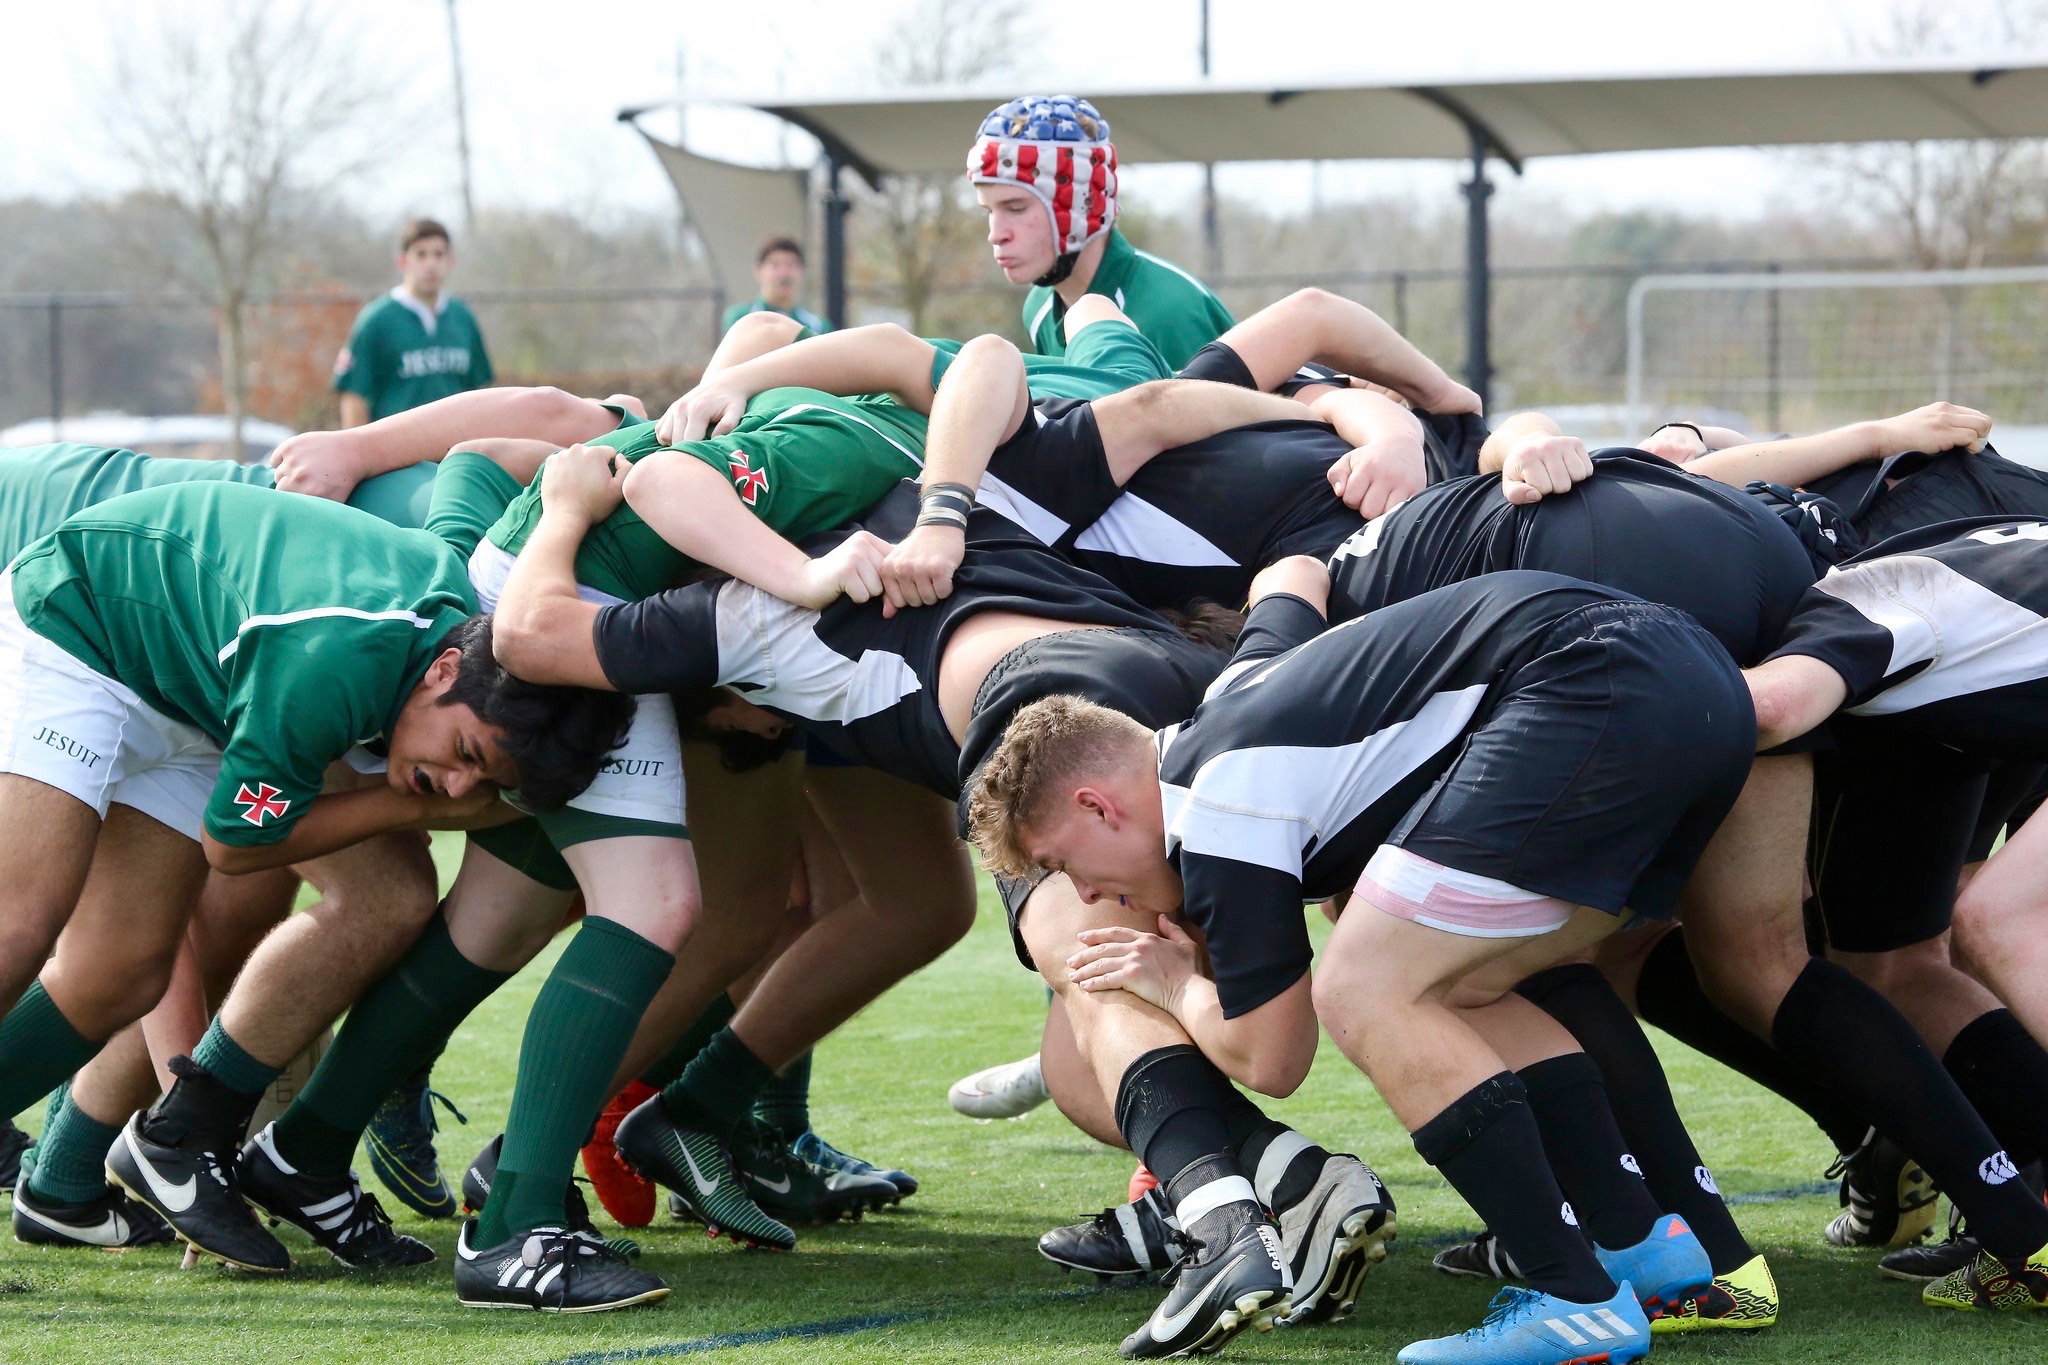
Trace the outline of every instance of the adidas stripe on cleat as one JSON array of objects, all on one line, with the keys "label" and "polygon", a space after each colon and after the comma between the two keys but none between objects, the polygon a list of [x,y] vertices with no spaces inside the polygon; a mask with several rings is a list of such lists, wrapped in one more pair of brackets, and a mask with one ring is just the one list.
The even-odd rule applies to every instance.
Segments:
[{"label": "adidas stripe on cleat", "polygon": [[753,1201],[724,1144],[710,1132],[681,1127],[670,1117],[658,1095],[635,1109],[620,1123],[614,1139],[620,1156],[632,1169],[672,1190],[696,1220],[703,1222],[713,1237],[724,1235],[748,1246],[777,1250],[793,1250],[797,1239],[789,1227],[768,1215]]},{"label": "adidas stripe on cleat", "polygon": [[1173,1237],[1179,1226],[1163,1193],[1156,1186],[1131,1203],[1105,1209],[1086,1222],[1055,1228],[1042,1235],[1037,1245],[1042,1256],[1065,1269],[1093,1273],[1106,1283],[1120,1276],[1159,1274],[1170,1268],[1178,1252]]},{"label": "adidas stripe on cleat", "polygon": [[283,1245],[262,1226],[234,1181],[234,1152],[222,1150],[229,1137],[155,1129],[162,1141],[148,1135],[150,1113],[136,1113],[110,1147],[105,1168],[109,1181],[158,1213],[196,1251],[244,1269],[278,1274],[290,1269],[290,1258]]},{"label": "adidas stripe on cleat", "polygon": [[1481,1326],[1457,1335],[1413,1343],[1398,1354],[1400,1365],[1595,1365],[1623,1365],[1643,1359],[1650,1347],[1650,1326],[1630,1285],[1622,1284],[1613,1298],[1602,1304],[1578,1304],[1518,1286],[1506,1286],[1496,1295]]},{"label": "adidas stripe on cleat", "polygon": [[110,1186],[101,1197],[81,1204],[64,1204],[37,1198],[28,1181],[23,1181],[14,1192],[11,1222],[16,1241],[26,1244],[57,1247],[109,1249],[162,1245],[176,1242],[176,1234],[155,1211],[135,1200],[118,1188]]},{"label": "adidas stripe on cleat", "polygon": [[1780,1301],[1775,1281],[1764,1259],[1760,1254],[1725,1276],[1716,1276],[1710,1289],[1673,1307],[1662,1309],[1650,1317],[1652,1334],[1684,1333],[1711,1330],[1758,1330],[1776,1325]]},{"label": "adidas stripe on cleat", "polygon": [[1970,1264],[1924,1286],[1921,1302],[1927,1306],[1972,1311],[2021,1311],[2048,1308],[2048,1248],[2042,1248],[2017,1267],[1980,1250]]},{"label": "adidas stripe on cleat", "polygon": [[1393,1199],[1375,1173],[1355,1156],[1335,1153],[1326,1160],[1312,1189],[1292,1207],[1274,1211],[1293,1284],[1289,1313],[1280,1321],[1285,1325],[1301,1325],[1332,1320],[1352,1311],[1368,1271],[1387,1257],[1387,1245],[1398,1233]]},{"label": "adidas stripe on cleat", "polygon": [[457,1243],[455,1278],[458,1301],[467,1308],[519,1308],[565,1314],[607,1311],[665,1299],[671,1290],[660,1278],[632,1267],[625,1256],[594,1234],[561,1228],[540,1228],[495,1247],[479,1249],[470,1245],[477,1225],[474,1219],[465,1221]]},{"label": "adidas stripe on cleat", "polygon": [[300,1229],[344,1266],[353,1268],[413,1266],[432,1262],[436,1255],[426,1243],[396,1232],[376,1197],[365,1192],[353,1171],[344,1178],[310,1176],[290,1166],[276,1150],[272,1125],[265,1126],[242,1152],[237,1173],[243,1196],[270,1215]]},{"label": "adidas stripe on cleat", "polygon": [[1664,1307],[1674,1307],[1710,1289],[1714,1279],[1709,1255],[1682,1218],[1669,1214],[1660,1216],[1644,1240],[1628,1248],[1613,1250],[1594,1245],[1596,1257],[1614,1282],[1632,1282],[1645,1313],[1652,1315]]}]

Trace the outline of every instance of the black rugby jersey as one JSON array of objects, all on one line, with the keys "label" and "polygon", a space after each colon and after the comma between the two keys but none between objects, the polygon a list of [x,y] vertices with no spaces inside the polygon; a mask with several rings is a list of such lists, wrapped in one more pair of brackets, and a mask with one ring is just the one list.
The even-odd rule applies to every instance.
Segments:
[{"label": "black rugby jersey", "polygon": [[1888,539],[1828,574],[1805,595],[1773,657],[1800,654],[1820,659],[1842,676],[1849,690],[1843,710],[1872,724],[1842,728],[1843,736],[1917,735],[1988,760],[2048,760],[2048,522],[1982,518],[1930,527]]},{"label": "black rugby jersey", "polygon": [[[1179,636],[1170,625],[1090,573],[1061,559],[984,505],[969,518],[969,549],[946,600],[883,618],[880,598],[861,605],[842,598],[822,612],[795,606],[736,579],[694,584],[603,609],[593,629],[598,659],[612,685],[629,694],[728,684],[752,701],[797,721],[850,761],[879,769],[953,799],[960,793],[960,756],[937,706],[938,671],[945,645],[958,625],[979,612],[999,611]],[[918,486],[906,480],[865,519],[864,528],[892,542],[907,534],[918,514]],[[845,537],[843,530],[805,545],[816,554]],[[1115,705],[1113,690],[1099,699]]]},{"label": "black rugby jersey", "polygon": [[1332,559],[1332,619],[1341,620],[1485,573],[1507,569],[1536,569],[1600,583],[1690,613],[1744,665],[1757,663],[1774,645],[1816,571],[1796,535],[1754,498],[1638,451],[1610,450],[1594,453],[1594,475],[1567,492],[1525,506],[1507,502],[1498,476],[1479,476],[1434,486],[1368,525],[1344,543]]},{"label": "black rugby jersey", "polygon": [[1149,607],[1179,606],[1200,597],[1234,607],[1244,602],[1257,571],[1293,553],[1324,558],[1365,522],[1330,491],[1325,472],[1351,448],[1328,426],[1312,420],[1267,422],[1235,429],[1156,455],[1121,488],[1111,478],[1091,409],[1064,399],[1039,402],[1027,428],[992,457],[980,498],[1011,515],[1053,549],[1115,584]]},{"label": "black rugby jersey", "polygon": [[1909,452],[1880,461],[1865,461],[1812,482],[1808,489],[1835,502],[1868,543],[1939,523],[1977,517],[2048,518],[2048,475],[2000,456],[1990,445],[1976,455],[1959,451],[1946,454]]},{"label": "black rugby jersey", "polygon": [[1254,607],[1231,662],[1190,720],[1156,734],[1168,858],[1183,877],[1185,914],[1206,933],[1223,1011],[1232,1018],[1259,1007],[1301,978],[1312,957],[1301,904],[1348,889],[1412,807],[1449,768],[1465,739],[1583,609],[1626,600],[1617,592],[1550,574],[1515,571],[1456,584],[1324,631],[1322,617],[1297,597],[1270,595]]}]

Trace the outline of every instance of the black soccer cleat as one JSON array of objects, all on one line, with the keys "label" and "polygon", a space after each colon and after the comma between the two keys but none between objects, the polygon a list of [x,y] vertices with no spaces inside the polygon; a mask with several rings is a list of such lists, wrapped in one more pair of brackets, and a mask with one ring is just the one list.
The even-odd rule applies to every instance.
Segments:
[{"label": "black soccer cleat", "polygon": [[833,1222],[845,1218],[859,1219],[864,1213],[896,1202],[902,1197],[896,1184],[879,1175],[860,1174],[848,1169],[828,1170],[799,1156],[786,1136],[755,1124],[743,1129],[733,1155],[735,1168],[745,1182],[745,1190],[767,1215],[786,1224],[813,1224]]},{"label": "black soccer cleat", "polygon": [[127,1248],[171,1244],[177,1236],[166,1222],[152,1210],[111,1185],[99,1198],[78,1204],[58,1203],[37,1198],[26,1180],[14,1191],[12,1221],[15,1239],[25,1244],[69,1248]]},{"label": "black soccer cleat", "polygon": [[314,1176],[291,1167],[276,1150],[269,1124],[250,1141],[241,1155],[236,1174],[245,1199],[271,1215],[302,1230],[337,1261],[350,1268],[418,1266],[435,1260],[434,1251],[425,1243],[397,1232],[375,1196],[365,1193],[353,1171],[341,1178]]},{"label": "black soccer cleat", "polygon": [[640,1174],[672,1190],[686,1207],[688,1215],[704,1223],[712,1236],[725,1235],[750,1247],[790,1251],[796,1244],[795,1234],[787,1225],[770,1216],[753,1200],[749,1182],[738,1173],[726,1145],[710,1132],[681,1126],[667,1112],[658,1094],[629,1113],[616,1129],[615,1140],[620,1158]]},{"label": "black soccer cleat", "polygon": [[880,1178],[895,1187],[899,1199],[915,1194],[920,1186],[916,1178],[907,1172],[893,1168],[882,1168],[862,1158],[843,1151],[820,1137],[812,1130],[807,1129],[793,1139],[792,1147],[797,1156],[830,1174],[837,1173]]},{"label": "black soccer cleat", "polygon": [[1045,1258],[1067,1270],[1077,1270],[1095,1274],[1106,1283],[1120,1276],[1160,1274],[1170,1269],[1179,1251],[1173,1236],[1179,1228],[1163,1192],[1155,1187],[1134,1202],[1105,1209],[1086,1222],[1051,1229],[1040,1237],[1037,1248]]},{"label": "black soccer cleat", "polygon": [[476,1308],[514,1308],[557,1313],[602,1312],[665,1299],[671,1290],[659,1277],[633,1268],[625,1256],[594,1234],[558,1227],[537,1229],[492,1248],[475,1249],[470,1244],[477,1225],[474,1219],[465,1221],[458,1240],[455,1265],[456,1294],[462,1306]]},{"label": "black soccer cleat", "polygon": [[240,1192],[235,1176],[231,1134],[186,1130],[153,1118],[155,1110],[134,1115],[115,1140],[105,1161],[108,1179],[161,1216],[179,1236],[199,1252],[244,1269],[266,1273],[283,1273],[291,1267],[290,1257],[283,1245],[261,1225]]},{"label": "black soccer cleat", "polygon": [[1241,1201],[1214,1210],[1175,1236],[1185,1252],[1166,1276],[1167,1294],[1145,1325],[1125,1339],[1119,1349],[1125,1358],[1160,1358],[1215,1353],[1247,1326],[1269,1331],[1286,1307],[1291,1284],[1278,1232],[1264,1214],[1249,1202]]},{"label": "black soccer cleat", "polygon": [[501,1132],[483,1147],[466,1167],[460,1184],[461,1212],[474,1217],[481,1213],[489,1196],[501,1155],[504,1136]]},{"label": "black soccer cleat", "polygon": [[1960,1213],[1951,1206],[1947,1237],[1943,1241],[1904,1246],[1887,1254],[1879,1262],[1880,1274],[1890,1278],[1919,1282],[1937,1281],[1974,1263],[1982,1245],[1968,1233]]},{"label": "black soccer cleat", "polygon": [[1929,1234],[1934,1224],[1937,1193],[1931,1178],[1897,1146],[1872,1128],[1855,1151],[1841,1155],[1827,1172],[1828,1179],[1840,1178],[1839,1201],[1844,1211],[1828,1224],[1825,1237],[1834,1246],[1900,1248]]},{"label": "black soccer cleat", "polygon": [[1387,1244],[1398,1235],[1394,1201],[1375,1173],[1355,1156],[1335,1153],[1326,1160],[1313,1186],[1294,1206],[1274,1210],[1293,1285],[1289,1312],[1282,1323],[1296,1325],[1329,1321],[1352,1311],[1367,1273],[1387,1256]]},{"label": "black soccer cleat", "polygon": [[13,1192],[19,1180],[23,1154],[33,1145],[34,1140],[10,1121],[0,1121],[0,1191]]},{"label": "black soccer cleat", "polygon": [[1519,1281],[1525,1278],[1511,1256],[1491,1231],[1482,1231],[1470,1242],[1459,1243],[1439,1251],[1432,1259],[1432,1266],[1439,1271],[1453,1276],[1506,1281]]}]

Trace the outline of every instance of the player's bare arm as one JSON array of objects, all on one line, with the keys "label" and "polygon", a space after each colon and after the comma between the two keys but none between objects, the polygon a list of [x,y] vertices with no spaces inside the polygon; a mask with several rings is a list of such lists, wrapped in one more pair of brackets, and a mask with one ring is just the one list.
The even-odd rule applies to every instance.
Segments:
[{"label": "player's bare arm", "polygon": [[728,480],[699,460],[679,451],[658,451],[636,462],[624,480],[625,500],[657,534],[683,554],[799,606],[821,609],[843,594],[863,603],[882,593],[879,569],[889,545],[866,532],[855,533],[829,554],[814,560],[759,520],[744,505]]},{"label": "player's bare arm", "polygon": [[514,562],[493,619],[493,652],[499,663],[510,672],[531,682],[614,690],[597,658],[591,630],[601,607],[580,597],[575,572],[576,555],[590,527],[611,514],[622,500],[625,475],[610,450],[577,444],[558,453],[543,467],[543,513],[530,539]]},{"label": "player's bare arm", "polygon": [[364,480],[424,461],[437,461],[458,444],[484,435],[517,435],[562,445],[599,435],[615,426],[618,419],[602,404],[546,386],[529,388],[498,388],[461,393],[343,431],[302,433],[280,444],[270,459],[278,489],[343,500]]},{"label": "player's bare arm", "polygon": [[1755,705],[1759,751],[1768,750],[1807,733],[1831,716],[1847,698],[1847,686],[1840,674],[1819,659],[1802,655],[1783,655],[1744,672]]},{"label": "player's bare arm", "polygon": [[1305,363],[1318,362],[1394,391],[1413,406],[1438,413],[1480,412],[1479,395],[1459,383],[1372,310],[1354,301],[1317,288],[1302,289],[1237,324],[1220,338],[1247,365],[1259,387],[1269,389],[1280,384]]},{"label": "player's bare arm", "polygon": [[1992,428],[1992,418],[1978,410],[1939,401],[1891,418],[1854,424],[1808,437],[1746,444],[1706,453],[1685,463],[1688,471],[1740,487],[1757,479],[1797,487],[1864,461],[1883,459],[1910,451],[1938,453],[1954,450],[1980,451]]},{"label": "player's bare arm", "polygon": [[225,844],[204,833],[201,841],[209,867],[216,871],[236,875],[278,868],[324,856],[390,830],[464,828],[471,819],[502,805],[495,785],[481,781],[458,796],[421,796],[383,785],[352,792],[323,794],[312,801],[284,839],[273,844],[242,846]]},{"label": "player's bare arm", "polygon": [[1422,426],[1409,409],[1373,390],[1365,388],[1323,388],[1309,404],[1311,413],[1330,424],[1353,449],[1331,465],[1328,474],[1333,493],[1367,519],[1377,517],[1421,490],[1428,480]]},{"label": "player's bare arm", "polygon": [[804,339],[707,374],[698,385],[673,403],[657,424],[657,433],[666,445],[727,434],[738,425],[751,398],[778,386],[810,388],[842,396],[889,392],[920,413],[929,413],[933,399],[931,371],[936,348],[893,324],[878,324]]}]

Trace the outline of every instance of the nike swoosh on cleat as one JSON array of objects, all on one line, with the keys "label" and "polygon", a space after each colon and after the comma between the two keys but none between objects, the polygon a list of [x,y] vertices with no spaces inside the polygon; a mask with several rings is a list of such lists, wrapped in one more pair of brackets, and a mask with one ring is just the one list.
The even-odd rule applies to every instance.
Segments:
[{"label": "nike swoosh on cleat", "polygon": [[156,1199],[172,1213],[184,1213],[192,1207],[196,1199],[197,1181],[196,1176],[188,1176],[182,1184],[176,1185],[167,1182],[155,1172],[152,1166],[135,1146],[131,1138],[124,1132],[123,1139],[127,1142],[130,1155]]},{"label": "nike swoosh on cleat", "polygon": [[788,1194],[792,1187],[792,1182],[790,1177],[786,1175],[778,1182],[772,1182],[756,1174],[750,1173],[750,1178],[765,1188],[778,1194]]},{"label": "nike swoosh on cleat", "polygon": [[687,1146],[678,1139],[677,1144],[699,1194],[708,1197],[716,1192],[721,1182],[717,1180],[707,1181],[697,1166]]},{"label": "nike swoosh on cleat", "polygon": [[1164,1343],[1184,1330],[1209,1299],[1212,1293],[1245,1258],[1245,1254],[1241,1253],[1228,1265],[1212,1278],[1201,1294],[1177,1313],[1161,1318],[1156,1318],[1150,1325],[1151,1334],[1156,1342]]}]

